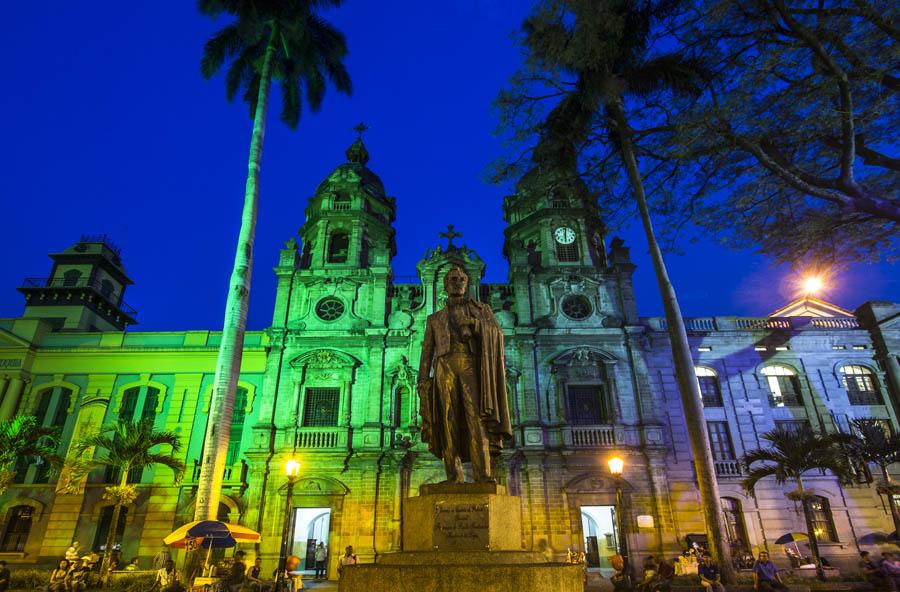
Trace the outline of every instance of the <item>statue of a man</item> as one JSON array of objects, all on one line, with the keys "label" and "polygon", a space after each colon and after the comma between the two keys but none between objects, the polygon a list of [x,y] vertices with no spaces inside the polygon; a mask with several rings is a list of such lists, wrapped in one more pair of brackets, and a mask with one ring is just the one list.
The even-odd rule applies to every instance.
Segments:
[{"label": "statue of a man", "polygon": [[422,423],[422,440],[428,442],[430,451],[443,461],[448,482],[464,483],[463,462],[471,462],[475,482],[494,482],[491,466],[491,452],[501,450],[503,439],[511,437],[511,427],[506,396],[503,335],[489,306],[467,297],[469,278],[462,268],[454,266],[444,276],[444,287],[448,297],[444,308],[428,316],[421,354],[417,389],[420,395]]}]

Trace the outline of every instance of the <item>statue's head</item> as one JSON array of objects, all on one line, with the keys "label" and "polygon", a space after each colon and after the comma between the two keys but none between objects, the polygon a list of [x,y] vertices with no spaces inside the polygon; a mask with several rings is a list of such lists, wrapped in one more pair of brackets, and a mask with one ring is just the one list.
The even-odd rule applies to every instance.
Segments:
[{"label": "statue's head", "polygon": [[449,297],[461,297],[466,294],[468,287],[469,279],[464,269],[458,266],[454,266],[444,275],[444,289]]}]

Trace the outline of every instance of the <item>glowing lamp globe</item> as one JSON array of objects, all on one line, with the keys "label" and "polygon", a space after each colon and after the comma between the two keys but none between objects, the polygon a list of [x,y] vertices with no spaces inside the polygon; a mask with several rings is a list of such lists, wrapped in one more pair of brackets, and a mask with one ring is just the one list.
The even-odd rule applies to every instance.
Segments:
[{"label": "glowing lamp globe", "polygon": [[289,478],[294,478],[298,476],[300,468],[300,463],[293,459],[291,459],[286,462],[285,468],[286,474]]},{"label": "glowing lamp globe", "polygon": [[623,472],[624,468],[624,460],[617,456],[609,459],[608,462],[610,473],[615,476],[621,476]]}]

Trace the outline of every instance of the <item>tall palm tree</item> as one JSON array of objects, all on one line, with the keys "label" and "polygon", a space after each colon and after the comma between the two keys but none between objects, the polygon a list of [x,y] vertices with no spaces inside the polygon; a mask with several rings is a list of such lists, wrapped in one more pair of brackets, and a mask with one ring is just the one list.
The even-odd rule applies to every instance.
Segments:
[{"label": "tall palm tree", "polygon": [[653,226],[625,103],[629,97],[665,92],[683,95],[697,95],[701,90],[705,73],[697,63],[676,52],[650,55],[652,27],[678,6],[677,0],[637,2],[626,0],[550,0],[524,24],[526,44],[547,69],[568,72],[575,78],[574,89],[549,115],[541,144],[534,152],[537,159],[553,153],[564,160],[564,166],[571,166],[575,153],[573,147],[587,139],[592,121],[599,116],[613,150],[618,152],[626,170],[645,234],[664,308],[678,387],[685,415],[711,551],[721,566],[724,581],[733,581],[733,570],[699,387],[682,314]]},{"label": "tall palm tree", "polygon": [[826,578],[820,559],[817,537],[813,525],[809,503],[812,496],[804,487],[803,476],[809,470],[829,470],[842,482],[849,481],[850,473],[845,454],[840,450],[839,445],[842,440],[840,435],[815,433],[807,424],[801,428],[787,428],[779,426],[761,436],[769,446],[746,452],[741,459],[748,471],[742,484],[746,491],[752,494],[756,485],[763,479],[773,477],[777,484],[793,483],[797,489],[785,495],[790,499],[800,502],[804,515],[812,557],[820,579]]},{"label": "tall palm tree", "polygon": [[892,478],[889,468],[892,464],[900,463],[900,434],[894,433],[880,425],[877,421],[870,418],[853,420],[854,434],[845,436],[843,443],[847,448],[852,457],[862,462],[875,464],[880,469],[883,482],[877,485],[878,493],[886,496],[888,505],[891,510],[895,533],[900,534],[900,507],[893,501],[892,496],[900,494],[900,486]]},{"label": "tall palm tree", "polygon": [[18,464],[21,459],[30,457],[49,464],[52,470],[58,468],[63,460],[57,455],[57,449],[59,442],[59,429],[43,427],[39,423],[36,417],[29,415],[20,415],[11,419],[0,421],[0,494],[5,493],[15,478],[19,469]]},{"label": "tall palm tree", "polygon": [[232,101],[239,90],[243,89],[243,100],[248,103],[253,122],[241,224],[226,304],[222,337],[218,355],[195,511],[195,519],[215,519],[223,477],[235,394],[240,368],[250,289],[255,229],[258,208],[259,176],[271,81],[280,80],[282,93],[281,119],[295,129],[301,114],[303,95],[314,112],[321,106],[328,79],[338,91],[349,94],[351,89],[349,76],[343,64],[347,51],[344,36],[316,13],[321,7],[341,5],[342,0],[199,0],[199,11],[211,17],[227,14],[235,17],[234,21],[215,34],[206,44],[201,63],[201,73],[209,79],[230,61],[225,77],[227,99]]},{"label": "tall palm tree", "polygon": [[[137,497],[137,490],[127,482],[129,473],[156,465],[166,466],[173,471],[175,484],[181,479],[185,466],[177,457],[181,449],[181,442],[174,432],[154,430],[152,418],[134,422],[119,422],[75,443],[72,451],[74,460],[71,465],[71,481],[78,482],[91,471],[101,467],[113,468],[119,471],[119,483],[106,488],[104,498],[115,502],[108,531],[101,573],[104,578],[108,571],[122,507],[132,503]],[[169,447],[169,452],[162,452],[159,447]],[[99,455],[93,455],[99,449]]]}]

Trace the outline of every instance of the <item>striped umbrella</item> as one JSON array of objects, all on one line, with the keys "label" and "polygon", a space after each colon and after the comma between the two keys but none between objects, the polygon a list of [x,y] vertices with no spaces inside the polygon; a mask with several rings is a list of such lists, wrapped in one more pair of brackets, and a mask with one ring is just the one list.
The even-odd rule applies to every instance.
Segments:
[{"label": "striped umbrella", "polygon": [[188,523],[180,527],[164,539],[165,544],[174,548],[222,548],[235,546],[238,542],[245,543],[255,543],[261,540],[260,534],[250,529],[240,525],[210,520],[202,520]]}]

